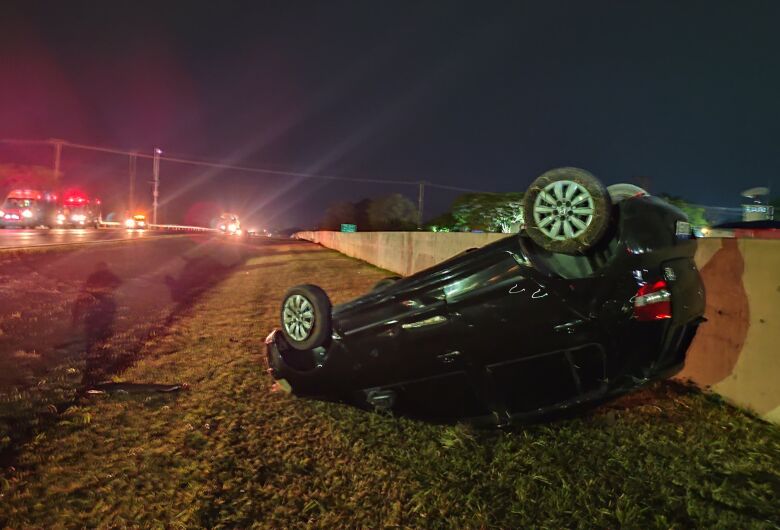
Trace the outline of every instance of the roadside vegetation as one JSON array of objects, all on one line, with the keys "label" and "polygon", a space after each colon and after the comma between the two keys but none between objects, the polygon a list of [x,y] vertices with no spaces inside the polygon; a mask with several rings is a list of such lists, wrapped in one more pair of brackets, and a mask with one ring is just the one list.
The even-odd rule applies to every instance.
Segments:
[{"label": "roadside vegetation", "polygon": [[[0,527],[44,527],[290,528],[295,527],[535,528],[590,527],[613,528],[766,528],[780,525],[780,430],[709,396],[676,383],[660,383],[594,410],[586,416],[527,426],[509,432],[475,430],[463,425],[441,426],[360,411],[348,406],[297,399],[276,389],[266,372],[263,339],[277,323],[281,296],[290,285],[307,282],[321,284],[338,303],[364,292],[387,273],[329,250],[302,243],[271,245],[206,294],[163,335],[149,340],[140,352],[139,361],[115,379],[128,384],[105,394],[87,396],[58,415],[56,423],[28,443],[0,479]],[[189,384],[187,389],[170,393],[147,392],[141,384]]]}]

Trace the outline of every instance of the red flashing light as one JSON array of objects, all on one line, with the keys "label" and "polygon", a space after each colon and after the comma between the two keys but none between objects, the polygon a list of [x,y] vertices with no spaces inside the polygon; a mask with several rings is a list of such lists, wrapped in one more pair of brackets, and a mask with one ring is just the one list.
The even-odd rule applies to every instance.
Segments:
[{"label": "red flashing light", "polygon": [[664,280],[660,280],[654,283],[642,285],[637,292],[634,298],[634,315],[637,320],[642,321],[649,321],[667,319],[671,319],[671,292],[667,289],[667,285]]}]

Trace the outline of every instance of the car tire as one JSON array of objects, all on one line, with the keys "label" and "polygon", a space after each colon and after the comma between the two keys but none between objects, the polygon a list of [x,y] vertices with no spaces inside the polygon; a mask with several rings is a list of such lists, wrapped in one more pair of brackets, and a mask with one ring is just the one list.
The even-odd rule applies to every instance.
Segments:
[{"label": "car tire", "polygon": [[612,206],[609,193],[603,184],[589,172],[578,168],[567,167],[550,170],[538,177],[530,186],[524,197],[523,208],[526,231],[533,241],[548,251],[567,254],[582,254],[599,242],[609,226]]},{"label": "car tire", "polygon": [[647,191],[640,187],[629,183],[619,183],[608,186],[607,189],[612,203],[616,204],[624,200],[635,197],[648,195]]},{"label": "car tire", "polygon": [[280,313],[281,328],[284,336],[291,347],[297,350],[308,350],[325,345],[330,338],[332,330],[331,310],[332,306],[330,299],[323,289],[315,285],[303,284],[294,287],[288,290],[284,297]]},{"label": "car tire", "polygon": [[377,282],[372,289],[372,291],[378,291],[386,288],[390,286],[400,279],[400,276],[391,276],[382,279]]}]

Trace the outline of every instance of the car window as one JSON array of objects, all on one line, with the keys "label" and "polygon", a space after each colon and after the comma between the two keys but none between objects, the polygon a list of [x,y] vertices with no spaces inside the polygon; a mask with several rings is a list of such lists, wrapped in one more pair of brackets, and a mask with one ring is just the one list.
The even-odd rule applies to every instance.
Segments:
[{"label": "car window", "polygon": [[10,198],[7,202],[7,206],[19,208],[30,207],[33,203],[33,201],[29,199],[24,199]]},{"label": "car window", "polygon": [[521,271],[523,267],[513,259],[503,259],[487,267],[482,268],[462,278],[452,281],[444,286],[444,290],[445,296],[448,302],[454,302],[466,296],[474,295],[482,291],[502,286],[503,284],[514,283],[523,278]]}]

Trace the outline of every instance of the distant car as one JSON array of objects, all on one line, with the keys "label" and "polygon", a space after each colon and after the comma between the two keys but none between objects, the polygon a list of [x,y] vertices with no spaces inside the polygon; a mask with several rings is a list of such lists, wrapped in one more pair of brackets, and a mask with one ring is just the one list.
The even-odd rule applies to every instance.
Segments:
[{"label": "distant car", "polygon": [[223,233],[229,235],[242,235],[242,231],[241,227],[240,222],[237,215],[228,213],[226,213],[221,215],[218,224],[218,229]]},{"label": "distant car", "polygon": [[125,227],[129,229],[144,229],[148,228],[147,220],[145,214],[136,214],[129,218],[125,222]]},{"label": "distant car", "polygon": [[705,299],[703,284],[693,259],[697,245],[684,212],[630,184],[605,187],[586,170],[563,167],[543,174],[531,185],[524,198],[525,230],[483,247],[471,250],[406,278],[391,277],[378,283],[370,293],[333,307],[327,294],[314,284],[292,287],[282,301],[279,327],[266,338],[269,371],[282,387],[296,395],[348,402],[362,407],[393,411],[443,421],[460,420],[502,426],[601,401],[636,388],[650,380],[667,377],[682,369],[686,352],[703,318]]},{"label": "distant car", "polygon": [[0,208],[0,228],[10,227],[29,228],[40,226],[50,227],[55,225],[56,207],[57,196],[51,192],[29,189],[19,189],[9,192]]}]

